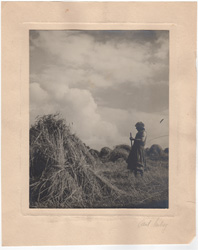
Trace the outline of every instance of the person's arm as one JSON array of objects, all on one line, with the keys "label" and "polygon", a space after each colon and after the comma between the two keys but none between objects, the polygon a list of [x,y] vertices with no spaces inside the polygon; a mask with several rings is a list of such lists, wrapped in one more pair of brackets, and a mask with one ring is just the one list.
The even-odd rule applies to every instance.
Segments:
[{"label": "person's arm", "polygon": [[146,139],[146,133],[147,132],[143,131],[140,139],[137,139],[140,141],[144,143]]},{"label": "person's arm", "polygon": [[133,138],[133,140],[138,141],[144,142],[146,139],[146,133],[145,130],[142,134],[141,138]]},{"label": "person's arm", "polygon": [[138,139],[136,139],[130,136],[129,138],[132,142],[133,139],[134,141]]}]

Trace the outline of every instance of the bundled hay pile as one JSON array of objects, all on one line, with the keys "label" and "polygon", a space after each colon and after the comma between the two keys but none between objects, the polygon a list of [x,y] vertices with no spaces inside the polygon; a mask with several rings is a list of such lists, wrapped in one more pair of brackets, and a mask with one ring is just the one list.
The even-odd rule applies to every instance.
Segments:
[{"label": "bundled hay pile", "polygon": [[165,148],[164,151],[166,154],[169,154],[169,148]]},{"label": "bundled hay pile", "polygon": [[106,198],[111,197],[111,198],[119,196],[119,191],[115,188],[103,178],[97,175],[95,168],[96,166],[96,162],[93,156],[89,153],[89,149],[80,141],[78,137],[71,133],[70,129],[61,118],[57,115],[47,115],[37,119],[35,125],[30,128],[30,207],[35,208],[43,207],[50,208],[58,208],[93,207],[97,206],[97,202],[99,202]]},{"label": "bundled hay pile", "polygon": [[164,151],[160,145],[156,144],[154,144],[154,146],[153,144],[147,153],[150,158],[154,160],[155,159],[160,159],[167,160],[168,158],[168,156]]},{"label": "bundled hay pile", "polygon": [[99,151],[98,151],[94,149],[89,149],[89,151],[94,158],[97,159],[99,158]]},{"label": "bundled hay pile", "polygon": [[129,153],[131,151],[131,147],[130,146],[125,144],[120,144],[122,145],[118,145],[114,148],[117,149],[121,149],[125,150]]},{"label": "bundled hay pile", "polygon": [[163,150],[161,146],[156,144],[152,145],[149,151],[149,154],[152,156],[159,156],[163,155]]},{"label": "bundled hay pile", "polygon": [[126,161],[129,155],[130,151],[130,146],[126,145],[118,145],[118,147],[117,145],[111,153],[110,152],[109,160],[113,162],[115,162],[120,159],[124,160],[125,161]]},{"label": "bundled hay pile", "polygon": [[103,147],[100,152],[99,155],[100,160],[104,163],[108,162],[109,160],[110,153],[113,151],[111,149],[107,147]]},{"label": "bundled hay pile", "polygon": [[114,162],[116,162],[118,160],[122,160],[126,161],[130,152],[131,148],[130,146],[123,144],[119,145],[117,145],[112,151],[111,149],[107,147],[103,147],[100,152],[99,155],[100,158],[103,163]]},{"label": "bundled hay pile", "polygon": [[112,150],[111,149],[107,147],[103,147],[100,152],[99,155],[101,158],[104,158],[108,157]]}]

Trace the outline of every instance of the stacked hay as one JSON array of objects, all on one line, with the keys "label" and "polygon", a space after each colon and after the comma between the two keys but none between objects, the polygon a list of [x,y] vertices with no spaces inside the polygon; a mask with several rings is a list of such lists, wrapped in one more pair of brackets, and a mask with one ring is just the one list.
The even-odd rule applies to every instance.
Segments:
[{"label": "stacked hay", "polygon": [[160,145],[156,144],[155,144],[150,147],[152,148],[150,148],[148,153],[149,157],[155,160],[156,159],[162,159],[167,160],[168,158],[168,156],[164,151]]},{"label": "stacked hay", "polygon": [[97,159],[99,158],[99,151],[98,151],[94,149],[90,149],[89,151],[94,158]]},{"label": "stacked hay", "polygon": [[111,153],[110,152],[109,160],[113,162],[116,162],[117,160],[121,160],[121,159],[125,161],[126,161],[129,155],[131,147],[130,149],[130,146],[126,145],[118,145],[118,147],[117,145]]},{"label": "stacked hay", "polygon": [[169,154],[169,148],[165,148],[164,151],[166,154]]},{"label": "stacked hay", "polygon": [[149,154],[152,156],[162,156],[163,154],[163,150],[161,146],[156,144],[152,145],[149,151]]},{"label": "stacked hay", "polygon": [[99,155],[101,156],[99,157],[105,157],[109,156],[109,155],[112,150],[111,149],[107,147],[103,147],[101,150]]},{"label": "stacked hay", "polygon": [[102,162],[106,162],[109,161],[109,157],[112,150],[111,149],[107,147],[103,147],[100,152],[99,155],[100,158]]},{"label": "stacked hay", "polygon": [[34,126],[30,127],[30,207],[62,208],[89,207],[94,207],[98,205],[96,203],[104,199],[104,197],[111,197],[119,195],[119,190],[116,190],[113,186],[100,176],[98,176],[95,170],[96,161],[87,148],[78,137],[71,133],[70,127],[65,124],[64,120],[59,117],[59,115],[48,115],[38,118]]},{"label": "stacked hay", "polygon": [[129,153],[131,149],[131,147],[130,146],[125,144],[120,144],[122,145],[118,145],[114,148],[117,149],[121,149],[125,150]]}]

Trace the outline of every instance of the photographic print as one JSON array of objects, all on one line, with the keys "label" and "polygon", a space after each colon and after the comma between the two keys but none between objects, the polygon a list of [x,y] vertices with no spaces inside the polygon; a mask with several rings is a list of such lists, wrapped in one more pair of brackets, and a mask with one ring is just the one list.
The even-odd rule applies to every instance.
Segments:
[{"label": "photographic print", "polygon": [[104,208],[125,208],[130,209],[141,208],[148,209],[153,208],[168,209],[169,199],[169,94],[169,30],[29,30],[29,53],[30,71],[29,94],[30,98],[29,163],[29,207],[38,209],[45,208]]}]

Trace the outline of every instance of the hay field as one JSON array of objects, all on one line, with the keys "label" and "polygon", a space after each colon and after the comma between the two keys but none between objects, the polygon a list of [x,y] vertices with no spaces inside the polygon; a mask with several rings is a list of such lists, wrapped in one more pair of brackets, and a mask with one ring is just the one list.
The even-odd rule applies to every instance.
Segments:
[{"label": "hay field", "polygon": [[30,129],[30,189],[29,204],[30,208],[168,208],[168,157],[153,157],[147,156],[147,166],[143,177],[135,177],[127,168],[126,158],[130,148],[126,145],[121,145],[111,149],[106,148],[98,152],[86,146],[76,135],[71,133],[71,129],[59,115],[55,114],[38,117],[36,122]]}]

